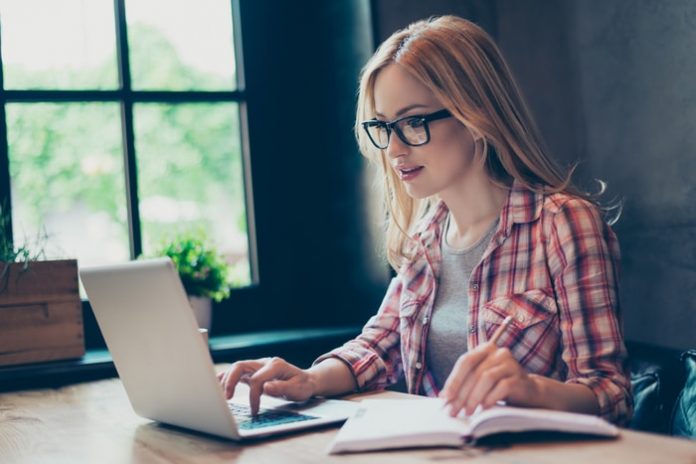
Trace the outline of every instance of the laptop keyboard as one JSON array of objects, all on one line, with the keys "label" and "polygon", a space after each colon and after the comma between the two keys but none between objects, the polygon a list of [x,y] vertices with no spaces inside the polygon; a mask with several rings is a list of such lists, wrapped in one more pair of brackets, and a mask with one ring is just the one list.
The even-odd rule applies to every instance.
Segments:
[{"label": "laptop keyboard", "polygon": [[251,430],[266,427],[314,419],[318,417],[282,410],[260,410],[256,416],[252,416],[249,406],[238,404],[228,403],[229,407],[233,414],[239,428],[246,430]]}]

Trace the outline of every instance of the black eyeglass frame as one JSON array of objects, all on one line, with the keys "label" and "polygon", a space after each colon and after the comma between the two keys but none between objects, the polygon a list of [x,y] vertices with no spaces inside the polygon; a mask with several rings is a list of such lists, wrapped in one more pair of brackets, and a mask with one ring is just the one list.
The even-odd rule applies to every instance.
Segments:
[{"label": "black eyeglass frame", "polygon": [[[385,149],[388,147],[392,131],[394,131],[402,142],[409,146],[422,146],[430,142],[429,122],[452,117],[451,111],[443,109],[435,112],[423,115],[410,115],[399,118],[390,122],[374,119],[361,122],[361,124],[368,137],[374,146],[379,149]],[[409,119],[417,119],[422,122],[425,132],[425,140],[421,143],[410,143],[404,135],[398,125],[400,122]],[[369,127],[381,126],[385,128],[387,132],[387,141],[384,146],[380,146],[370,133]]]}]

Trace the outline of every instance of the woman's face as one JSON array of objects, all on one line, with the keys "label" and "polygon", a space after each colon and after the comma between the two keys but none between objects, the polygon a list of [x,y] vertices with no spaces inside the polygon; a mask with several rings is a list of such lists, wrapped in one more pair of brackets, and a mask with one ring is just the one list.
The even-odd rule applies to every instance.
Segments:
[{"label": "woman's face", "polygon": [[[424,198],[437,194],[445,197],[448,190],[455,191],[463,186],[471,175],[475,175],[474,156],[475,145],[471,132],[454,117],[429,122],[430,141],[424,145],[414,147],[406,144],[392,131],[385,153],[392,168],[403,183],[408,194],[415,198]],[[443,109],[443,105],[438,101],[430,90],[397,64],[390,64],[379,72],[376,78],[374,90],[376,119],[389,122],[410,115],[424,115]]]}]

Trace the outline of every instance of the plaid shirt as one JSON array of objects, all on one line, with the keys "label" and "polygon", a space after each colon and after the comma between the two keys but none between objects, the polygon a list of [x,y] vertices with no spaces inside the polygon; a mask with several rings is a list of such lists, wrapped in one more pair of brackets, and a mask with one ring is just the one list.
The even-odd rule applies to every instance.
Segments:
[{"label": "plaid shirt", "polygon": [[[497,343],[509,348],[517,361],[529,372],[566,382],[587,385],[597,397],[601,416],[622,425],[630,419],[632,407],[626,350],[624,346],[618,299],[619,246],[613,231],[604,223],[597,208],[584,200],[565,194],[545,194],[533,192],[514,183],[503,208],[498,226],[480,262],[474,269],[468,281],[468,327],[461,328],[471,349],[488,340],[507,315],[515,319]],[[349,366],[361,391],[379,389],[395,383],[404,372],[409,393],[436,396],[439,392],[426,363],[425,347],[440,271],[443,224],[449,210],[441,201],[424,220],[414,258],[403,267],[391,283],[378,313],[369,320],[358,337],[319,358],[336,357]]]}]

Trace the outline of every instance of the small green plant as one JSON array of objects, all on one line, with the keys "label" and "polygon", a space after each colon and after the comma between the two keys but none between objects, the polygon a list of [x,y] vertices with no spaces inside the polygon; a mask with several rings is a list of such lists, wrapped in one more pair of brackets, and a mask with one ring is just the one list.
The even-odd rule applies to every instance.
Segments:
[{"label": "small green plant", "polygon": [[170,257],[177,269],[187,294],[194,296],[209,297],[217,302],[229,297],[231,286],[229,267],[224,259],[210,243],[204,233],[200,231],[187,231],[175,235],[172,239],[165,242],[158,251],[157,255]]},{"label": "small green plant", "polygon": [[0,262],[9,263],[18,262],[26,265],[30,262],[39,260],[44,258],[44,243],[47,238],[47,234],[43,231],[37,236],[35,246],[31,248],[25,239],[21,245],[16,246],[10,238],[7,232],[10,221],[5,209],[0,206]]},{"label": "small green plant", "polygon": [[34,247],[30,246],[25,239],[21,245],[15,246],[8,233],[10,221],[8,216],[7,209],[0,206],[0,293],[7,289],[10,266],[13,263],[22,263],[21,273],[28,270],[30,262],[37,261],[45,258],[44,245],[48,235],[43,231],[37,236]]}]

